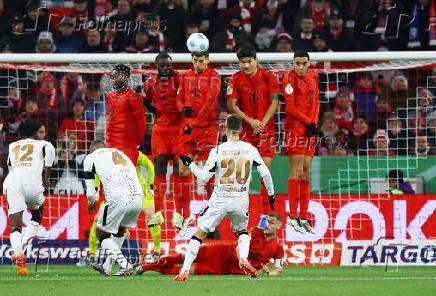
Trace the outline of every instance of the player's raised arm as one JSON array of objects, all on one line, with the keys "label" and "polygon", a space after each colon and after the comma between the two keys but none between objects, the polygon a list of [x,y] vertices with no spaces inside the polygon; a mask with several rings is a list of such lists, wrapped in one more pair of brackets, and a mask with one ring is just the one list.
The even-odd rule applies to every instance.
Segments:
[{"label": "player's raised arm", "polygon": [[272,210],[274,210],[274,204],[275,200],[274,193],[274,187],[272,177],[270,171],[264,162],[258,151],[254,146],[252,151],[253,157],[253,164],[257,169],[257,170],[262,178],[268,193],[269,203]]},{"label": "player's raised arm", "polygon": [[209,156],[203,168],[201,170],[189,157],[182,155],[180,157],[184,165],[189,167],[194,175],[201,181],[206,182],[210,180],[214,173],[216,169],[217,160],[216,155],[217,157],[217,148],[215,147],[210,151]]},{"label": "player's raised arm", "polygon": [[272,177],[270,172],[268,168],[265,164],[257,149],[253,147],[253,164],[257,169],[257,170],[262,178],[269,195],[274,195],[274,187]]}]

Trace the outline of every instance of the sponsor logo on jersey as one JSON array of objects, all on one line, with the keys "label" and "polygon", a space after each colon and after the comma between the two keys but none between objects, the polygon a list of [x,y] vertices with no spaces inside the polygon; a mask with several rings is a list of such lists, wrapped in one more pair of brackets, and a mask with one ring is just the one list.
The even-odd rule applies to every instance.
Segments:
[{"label": "sponsor logo on jersey", "polygon": [[293,89],[290,83],[288,83],[285,89],[286,94],[291,94],[293,93]]}]

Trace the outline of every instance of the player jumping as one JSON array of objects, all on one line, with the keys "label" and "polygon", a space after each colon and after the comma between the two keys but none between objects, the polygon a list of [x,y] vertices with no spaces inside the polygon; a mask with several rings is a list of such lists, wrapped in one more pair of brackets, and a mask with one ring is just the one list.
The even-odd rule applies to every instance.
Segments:
[{"label": "player jumping", "polygon": [[[308,214],[308,210],[310,194],[310,172],[312,160],[315,152],[315,146],[317,131],[317,126],[320,106],[319,101],[318,74],[308,71],[310,64],[309,56],[307,52],[303,50],[295,51],[293,61],[294,69],[285,75],[282,85],[285,102],[286,118],[284,127],[285,133],[285,142],[287,149],[289,161],[290,171],[288,182],[288,195],[290,207],[290,213],[287,219],[287,223],[297,231],[303,233],[314,233],[312,222],[309,218]],[[300,212],[298,216],[297,209],[300,204]]]},{"label": "player jumping", "polygon": [[[192,53],[192,57],[193,69],[185,72],[181,75],[179,91],[177,98],[178,110],[183,113],[182,127],[178,137],[177,153],[180,155],[187,155],[192,159],[194,155],[197,155],[197,160],[205,161],[211,148],[217,144],[217,104],[221,86],[221,79],[219,75],[215,70],[208,68],[209,60],[209,51],[205,51],[198,53]],[[182,165],[179,160],[179,176],[175,178],[175,198],[180,198],[180,203],[183,209],[183,216],[173,220],[175,227],[179,228],[183,222],[180,233],[183,237],[189,227],[195,220],[195,216],[191,214],[189,208],[191,195],[193,190],[191,182],[190,169]],[[208,183],[206,189],[210,197],[210,187]]]},{"label": "player jumping", "polygon": [[[176,178],[178,177],[179,169],[179,163],[176,157],[176,140],[179,134],[181,121],[180,114],[176,104],[177,91],[179,87],[179,76],[176,72],[172,70],[172,61],[170,56],[166,53],[159,53],[155,59],[155,64],[158,70],[158,74],[152,77],[143,84],[143,97],[144,103],[149,111],[155,114],[156,118],[152,129],[151,144],[152,156],[154,160],[155,174],[154,184],[155,192],[155,210],[163,217],[160,211],[164,208],[163,203],[167,185],[166,182],[167,166],[170,159],[173,158],[173,171]],[[183,220],[182,216],[178,213],[182,212],[179,198],[175,198],[176,206],[176,210],[172,220],[174,225],[179,229],[182,229]],[[153,256],[157,257],[156,249]]]},{"label": "player jumping", "polygon": [[207,206],[201,213],[198,219],[198,228],[188,245],[184,258],[184,262],[179,274],[175,277],[175,281],[187,281],[191,266],[197,256],[202,241],[206,238],[207,234],[214,231],[224,217],[230,218],[232,227],[238,236],[239,267],[247,274],[253,277],[257,277],[257,271],[252,267],[247,259],[250,245],[250,237],[246,229],[248,224],[249,217],[248,213],[249,205],[249,198],[248,194],[251,177],[251,166],[256,166],[268,190],[270,206],[274,210],[274,191],[272,177],[256,148],[250,144],[239,140],[239,134],[242,128],[242,118],[235,114],[226,117],[226,130],[227,142],[219,145],[211,150],[203,169],[198,168],[196,164],[187,156],[181,155],[182,163],[189,167],[198,179],[207,182],[215,174],[215,180],[214,189]]},{"label": "player jumping", "polygon": [[107,94],[106,99],[108,106],[108,114],[106,128],[107,147],[112,147],[123,151],[130,159],[135,166],[138,158],[139,153],[137,147],[143,143],[146,128],[145,117],[145,111],[143,106],[141,97],[132,89],[128,87],[128,83],[130,75],[130,68],[124,64],[117,64],[114,68],[111,75],[114,90]]},{"label": "player jumping", "polygon": [[86,193],[88,200],[88,209],[91,213],[96,207],[95,175],[99,176],[104,189],[106,203],[104,207],[100,208],[98,215],[96,234],[102,248],[107,251],[108,256],[104,264],[91,263],[91,266],[103,275],[111,275],[112,267],[115,261],[119,264],[121,268],[115,275],[121,276],[130,275],[133,271],[132,266],[126,259],[120,250],[124,240],[125,227],[135,227],[142,206],[144,195],[138,179],[135,167],[127,156],[120,150],[113,148],[105,148],[105,144],[100,141],[96,141],[91,144],[90,151],[92,152],[84,159],[84,167],[86,187]]},{"label": "player jumping", "polygon": [[[277,234],[282,226],[282,219],[281,215],[272,213],[268,215],[269,221],[269,225],[265,230],[257,229],[251,231],[251,241],[249,251],[248,260],[256,270],[260,270],[267,275],[277,275],[282,274],[282,268],[284,253],[283,245],[277,240]],[[221,275],[232,274],[239,275],[244,273],[238,266],[239,259],[237,250],[235,253],[236,244],[216,244],[204,245],[199,248],[198,254],[190,270],[189,274],[202,275]],[[177,274],[184,260],[184,254],[177,254],[164,257],[152,263],[144,264],[137,269],[137,274],[142,274],[144,271],[151,270],[167,275]],[[271,258],[274,259],[274,269],[270,270],[267,265]]]},{"label": "player jumping", "polygon": [[[20,276],[28,275],[25,252],[28,245],[31,246],[32,240],[36,235],[42,219],[45,199],[43,194],[45,186],[47,190],[50,186],[50,172],[55,156],[55,150],[52,144],[43,140],[35,140],[36,134],[40,126],[36,121],[27,121],[19,125],[18,133],[21,139],[9,145],[9,153],[7,163],[9,168],[9,172],[3,184],[3,192],[6,196],[8,205],[8,212],[10,227],[11,228],[10,239],[13,251],[12,259],[16,264],[18,268],[17,273]],[[31,211],[32,218],[27,224],[26,232],[23,238],[21,233],[22,229],[22,221],[23,213],[28,207]]]},{"label": "player jumping", "polygon": [[[227,106],[230,113],[235,113],[242,117],[243,121],[243,133],[241,140],[248,142],[257,148],[264,162],[270,170],[275,152],[275,122],[274,115],[278,108],[279,104],[279,96],[281,92],[277,79],[272,72],[258,67],[258,60],[256,56],[256,49],[249,47],[243,47],[238,50],[237,55],[241,70],[234,74],[228,85],[226,94],[227,100]],[[263,183],[261,189],[262,203],[262,213],[268,213],[269,209],[266,197],[267,193]]]}]

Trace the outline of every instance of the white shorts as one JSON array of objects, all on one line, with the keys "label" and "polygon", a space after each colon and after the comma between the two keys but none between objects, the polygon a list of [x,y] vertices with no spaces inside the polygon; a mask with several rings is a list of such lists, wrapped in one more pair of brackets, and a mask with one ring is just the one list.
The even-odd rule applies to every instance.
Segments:
[{"label": "white shorts", "polygon": [[207,206],[200,214],[197,220],[197,224],[200,229],[205,232],[209,233],[215,231],[216,227],[220,224],[223,218],[228,217],[231,221],[231,226],[234,232],[238,232],[246,229],[248,225],[249,215],[248,211],[249,207],[249,201],[248,197],[235,199],[236,198],[218,198],[215,196],[213,194]]},{"label": "white shorts", "polygon": [[114,199],[106,203],[104,207],[100,208],[98,215],[97,222],[97,227],[102,230],[108,233],[117,234],[119,227],[135,227],[140,213],[142,208],[143,197],[142,195],[138,195],[131,199],[125,198]]},{"label": "white shorts", "polygon": [[43,195],[44,189],[41,184],[25,184],[15,183],[9,185],[5,191],[7,200],[8,208],[8,215],[14,214],[19,212],[24,211],[28,208],[32,210],[37,210],[43,204],[45,200]]}]

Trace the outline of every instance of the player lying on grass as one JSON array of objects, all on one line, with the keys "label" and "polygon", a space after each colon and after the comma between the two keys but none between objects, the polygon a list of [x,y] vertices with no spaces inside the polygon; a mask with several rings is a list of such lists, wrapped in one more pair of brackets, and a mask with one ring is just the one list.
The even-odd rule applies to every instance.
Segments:
[{"label": "player lying on grass", "polygon": [[201,170],[188,156],[180,155],[184,166],[188,166],[197,178],[205,183],[215,176],[214,189],[207,206],[200,214],[198,220],[198,228],[188,245],[185,255],[184,262],[179,274],[174,281],[187,281],[191,266],[195,259],[202,241],[206,238],[208,233],[213,232],[225,217],[230,218],[232,228],[238,236],[239,266],[244,272],[252,277],[257,277],[257,271],[252,267],[247,259],[250,245],[250,237],[246,229],[248,225],[249,216],[248,212],[249,206],[249,197],[248,193],[251,180],[252,165],[256,167],[268,190],[270,205],[274,210],[274,194],[273,181],[269,171],[256,148],[250,144],[239,140],[239,135],[242,128],[242,120],[239,115],[233,114],[226,117],[226,130],[227,142],[214,147],[210,152],[205,165]]},{"label": "player lying on grass", "polygon": [[135,227],[139,214],[141,210],[144,197],[142,189],[137,176],[136,169],[129,157],[120,150],[113,148],[105,148],[105,144],[100,141],[94,141],[90,147],[91,153],[84,159],[84,167],[86,187],[86,193],[88,200],[88,209],[91,213],[96,207],[95,175],[99,176],[103,185],[106,202],[105,206],[99,210],[97,221],[96,235],[102,248],[104,248],[108,256],[104,264],[102,265],[94,263],[90,265],[103,275],[111,275],[112,267],[115,261],[119,264],[121,268],[116,274],[121,276],[126,275],[130,275],[132,271],[132,266],[126,259],[120,250],[124,240],[124,233],[125,227]]},{"label": "player lying on grass", "polygon": [[[26,265],[26,259],[24,252],[29,244],[31,246],[33,237],[37,234],[42,218],[45,200],[43,193],[45,188],[50,188],[50,172],[55,156],[55,150],[51,143],[43,140],[34,140],[40,125],[34,121],[27,121],[19,125],[18,133],[21,139],[9,145],[9,153],[7,163],[9,168],[9,172],[3,184],[3,192],[6,196],[8,207],[8,214],[11,231],[10,236],[10,240],[13,251],[12,259],[18,267],[17,276],[28,275],[28,271]],[[22,235],[22,221],[23,213],[28,207],[31,211],[32,218],[27,224],[27,229],[23,238]]]},{"label": "player lying on grass", "polygon": [[[282,226],[282,219],[281,215],[273,213],[268,215],[269,225],[265,230],[257,228],[251,232],[251,242],[249,250],[248,260],[256,270],[262,270],[263,274],[272,275],[278,275],[282,273],[282,264],[284,255],[283,246],[277,239],[277,234]],[[235,243],[223,244],[225,243],[217,244],[204,245],[200,247],[197,257],[190,269],[190,274],[201,275],[222,275],[231,274],[240,275],[245,273],[239,267],[238,263],[240,258],[238,250]],[[164,257],[151,263],[145,264],[137,267],[137,274],[141,274],[145,271],[152,270],[164,274],[173,275],[178,273],[184,260],[184,254],[177,254]],[[267,265],[271,258],[274,259],[274,269],[270,270]]]}]

